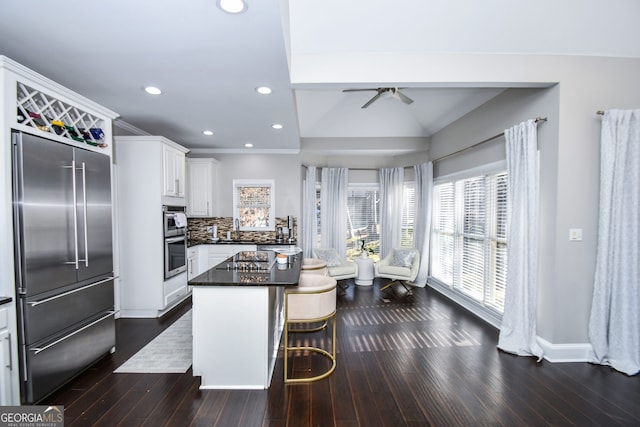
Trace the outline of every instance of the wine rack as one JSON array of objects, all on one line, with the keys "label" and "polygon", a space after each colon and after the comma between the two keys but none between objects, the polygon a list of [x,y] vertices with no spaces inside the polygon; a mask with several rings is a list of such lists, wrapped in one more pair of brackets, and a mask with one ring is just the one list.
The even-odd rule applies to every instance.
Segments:
[{"label": "wine rack", "polygon": [[53,133],[62,137],[70,139],[78,143],[84,143],[96,147],[105,148],[109,145],[105,141],[105,136],[103,128],[104,123],[102,119],[23,83],[17,81],[17,119],[18,123],[36,128],[44,132]]}]

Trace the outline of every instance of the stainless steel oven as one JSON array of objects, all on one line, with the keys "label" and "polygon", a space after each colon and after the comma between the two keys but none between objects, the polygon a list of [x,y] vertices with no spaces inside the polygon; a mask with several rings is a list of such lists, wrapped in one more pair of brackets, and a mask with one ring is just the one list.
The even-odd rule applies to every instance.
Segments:
[{"label": "stainless steel oven", "polygon": [[165,245],[164,249],[165,259],[164,266],[165,264],[165,279],[172,277],[186,271],[186,235],[170,237],[164,239]]},{"label": "stainless steel oven", "polygon": [[186,234],[186,223],[185,208],[180,206],[163,206],[164,262],[164,274],[165,280],[186,271],[186,251],[187,247]]}]

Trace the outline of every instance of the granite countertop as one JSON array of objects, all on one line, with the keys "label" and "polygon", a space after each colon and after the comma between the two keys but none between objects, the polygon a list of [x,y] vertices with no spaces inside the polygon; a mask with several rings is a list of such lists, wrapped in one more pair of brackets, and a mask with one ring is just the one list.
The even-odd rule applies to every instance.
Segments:
[{"label": "granite countertop", "polygon": [[302,254],[289,257],[289,262],[285,264],[279,264],[274,262],[270,268],[262,270],[235,269],[232,267],[235,257],[231,257],[214,267],[190,280],[188,285],[195,286],[297,286],[301,270]]},{"label": "granite countertop", "polygon": [[261,240],[219,240],[214,242],[210,239],[189,239],[186,246],[191,247],[204,244],[211,245],[227,245],[231,244],[242,245],[267,245],[271,246],[280,245],[287,246],[292,245],[296,245],[297,241],[291,242],[278,242],[274,240],[263,241]]}]

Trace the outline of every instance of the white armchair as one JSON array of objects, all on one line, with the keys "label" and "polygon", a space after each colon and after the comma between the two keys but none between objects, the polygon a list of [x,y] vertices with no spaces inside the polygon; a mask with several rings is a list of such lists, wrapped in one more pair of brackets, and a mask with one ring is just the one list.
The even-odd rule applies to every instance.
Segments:
[{"label": "white armchair", "polygon": [[395,285],[400,286],[399,290],[407,296],[412,296],[412,287],[409,283],[414,281],[418,274],[420,263],[420,255],[418,250],[413,248],[394,248],[387,256],[375,264],[375,276],[385,278],[391,279],[391,281],[382,286],[381,291],[386,289]]},{"label": "white armchair", "polygon": [[[327,262],[327,275],[339,281],[350,278],[356,278],[358,273],[358,268],[356,263],[339,256],[336,250],[332,248],[317,248],[313,250],[313,256]],[[342,286],[338,286],[343,290],[346,288]]]}]

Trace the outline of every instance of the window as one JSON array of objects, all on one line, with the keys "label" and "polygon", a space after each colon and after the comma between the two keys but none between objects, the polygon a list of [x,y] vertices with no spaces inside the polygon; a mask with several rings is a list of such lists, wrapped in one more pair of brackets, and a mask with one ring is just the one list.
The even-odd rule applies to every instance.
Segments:
[{"label": "window", "polygon": [[[380,242],[380,200],[379,183],[369,184],[350,184],[347,191],[347,219],[346,252],[347,258],[352,259],[359,256],[362,252],[362,242],[364,241],[365,249],[368,250],[372,259],[379,260]],[[404,186],[403,205],[402,210],[399,214],[401,218],[401,246],[414,247],[413,237],[415,216],[415,182],[406,182]],[[318,236],[320,236],[321,189],[318,185],[316,193],[318,228]]]},{"label": "window", "polygon": [[506,278],[507,214],[507,172],[501,172],[434,184],[434,208],[432,222],[431,261],[431,276],[443,284],[448,286],[489,308],[498,312],[503,313]]},{"label": "window", "polygon": [[379,252],[380,243],[379,216],[379,191],[377,183],[372,185],[349,186],[347,194],[347,257],[351,259],[361,254],[362,250],[362,242],[364,241],[365,248],[373,251],[373,258],[377,259]]},{"label": "window", "polygon": [[404,185],[402,214],[401,231],[401,246],[406,247],[414,247],[414,237],[413,239],[414,231],[415,207],[415,182],[406,182]]},{"label": "window", "polygon": [[273,180],[233,180],[234,224],[238,222],[240,230],[245,231],[275,231],[274,204],[274,194],[275,192]]}]

